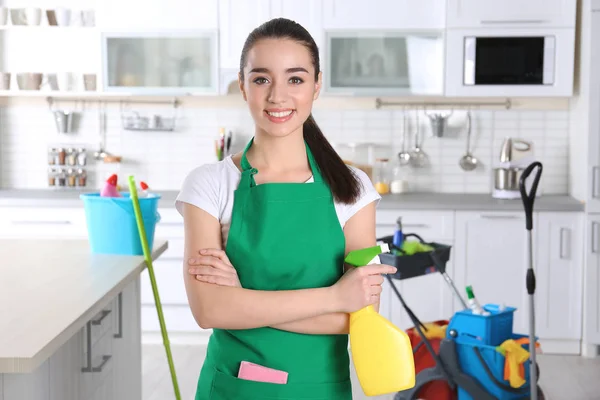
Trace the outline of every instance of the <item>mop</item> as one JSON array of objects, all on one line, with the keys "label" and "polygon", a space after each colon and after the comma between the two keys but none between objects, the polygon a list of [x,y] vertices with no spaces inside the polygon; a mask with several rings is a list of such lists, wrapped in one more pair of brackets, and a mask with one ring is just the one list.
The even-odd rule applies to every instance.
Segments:
[{"label": "mop", "polygon": [[164,344],[175,394],[176,400],[181,400],[181,397],[178,385],[167,332],[162,311],[162,307],[159,296],[154,273],[152,258],[147,239],[141,211],[136,187],[134,177],[130,175],[128,178],[129,187],[139,233],[145,260],[148,270],[159,320]]},{"label": "mop", "polygon": [[[537,379],[536,348],[534,295],[535,291],[535,275],[533,267],[532,235],[533,221],[533,206],[537,188],[542,172],[542,164],[536,161],[530,164],[523,172],[520,178],[519,186],[526,216],[526,228],[528,232],[528,264],[526,279],[526,286],[529,297],[529,325],[530,381],[530,386],[531,400],[538,400]],[[538,167],[529,194],[526,190],[526,180],[536,166]]]}]

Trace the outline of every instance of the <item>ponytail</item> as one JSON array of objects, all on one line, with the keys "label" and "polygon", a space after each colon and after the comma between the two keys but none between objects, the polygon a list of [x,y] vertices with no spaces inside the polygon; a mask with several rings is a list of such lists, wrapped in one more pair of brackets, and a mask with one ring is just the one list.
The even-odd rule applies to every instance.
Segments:
[{"label": "ponytail", "polygon": [[346,165],[333,148],[325,137],[311,114],[305,122],[303,126],[303,136],[309,147],[318,166],[324,180],[330,188],[334,198],[338,202],[348,204],[352,204],[357,201],[360,194],[360,182],[351,169]]}]

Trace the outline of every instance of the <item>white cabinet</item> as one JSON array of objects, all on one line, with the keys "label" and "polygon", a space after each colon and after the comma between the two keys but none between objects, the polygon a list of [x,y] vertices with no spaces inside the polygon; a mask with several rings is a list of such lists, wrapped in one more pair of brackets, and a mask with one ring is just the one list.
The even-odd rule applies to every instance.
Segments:
[{"label": "white cabinet", "polygon": [[[408,306],[422,322],[451,318],[453,312],[452,303],[453,293],[444,280],[441,274],[433,273],[428,275],[404,280],[394,280],[394,284],[401,294]],[[437,242],[452,245],[454,240],[454,216],[452,211],[412,211],[408,212],[401,210],[379,210],[377,214],[377,222],[376,229],[378,238],[393,234],[396,226],[397,217],[402,217],[404,234],[414,233],[420,236],[425,242]],[[407,329],[413,325],[393,290],[386,280],[380,306],[380,313],[401,329]],[[454,265],[452,251],[450,259],[446,266],[448,275],[453,276]],[[417,240],[412,237],[407,240]]]},{"label": "white cabinet", "polygon": [[[582,335],[581,329],[582,323],[582,300],[581,291],[583,268],[583,217],[582,213],[560,212],[542,212],[534,217],[537,241],[534,245],[536,257],[535,273],[536,277],[536,334],[542,339],[571,341],[571,352],[579,352],[579,341]],[[563,352],[570,351],[565,346]]]},{"label": "white cabinet", "polygon": [[529,0],[525,1],[517,0],[447,0],[447,15],[446,24],[448,28],[511,27],[519,28],[526,27],[575,27],[576,7],[576,0]]},{"label": "white cabinet", "polygon": [[32,373],[12,373],[0,374],[0,400],[102,400],[106,399],[123,400],[141,400],[142,392],[141,340],[139,326],[139,279],[134,279],[124,290],[85,325]]},{"label": "white cabinet", "polygon": [[78,237],[87,236],[87,230],[85,216],[85,212],[83,207],[70,207],[66,208],[54,207],[0,207],[0,237],[47,237],[55,238]]},{"label": "white cabinet", "polygon": [[323,0],[323,21],[325,29],[354,29],[358,30],[377,29],[396,29],[400,30],[413,29],[443,29],[445,20],[445,0],[378,0],[367,5],[363,0]]},{"label": "white cabinet", "polygon": [[352,27],[345,30],[326,31],[324,70],[325,93],[353,95],[418,95],[442,95],[444,88],[444,38],[442,33],[418,31],[412,32],[379,29],[375,30],[361,30]]},{"label": "white cabinet", "polygon": [[583,282],[584,304],[584,323],[583,342],[590,344],[600,345],[600,302],[599,298],[600,288],[600,215],[596,214],[590,214],[587,218],[586,224],[585,259],[585,269]]},{"label": "white cabinet", "polygon": [[204,0],[200,2],[193,0],[153,0],[141,2],[137,1],[104,0],[97,2],[96,17],[98,26],[110,30],[115,29],[125,31],[151,30],[204,29],[214,30],[218,28],[218,12],[219,0]]},{"label": "white cabinet", "polygon": [[223,0],[219,0],[219,16],[220,68],[231,70],[227,83],[234,79],[239,71],[241,52],[246,39],[251,31],[270,18],[270,0],[251,0],[245,1]]},{"label": "white cabinet", "polygon": [[[514,332],[527,334],[528,330],[527,292],[525,286],[525,280],[527,264],[527,232],[525,228],[524,212],[461,212],[456,212],[456,231],[454,259],[454,279],[457,287],[465,297],[465,286],[472,285],[475,294],[481,304],[489,303],[504,304],[517,308],[514,317]],[[455,299],[455,309],[461,309],[460,303]],[[538,304],[544,301],[537,296]],[[534,235],[538,236],[535,228]]]},{"label": "white cabinet", "polygon": [[290,19],[295,21],[307,29],[315,41],[320,50],[324,42],[323,20],[322,19],[322,0],[307,0],[300,2],[296,0],[270,0],[270,6],[271,10],[270,14],[270,18],[276,18],[281,17]]}]

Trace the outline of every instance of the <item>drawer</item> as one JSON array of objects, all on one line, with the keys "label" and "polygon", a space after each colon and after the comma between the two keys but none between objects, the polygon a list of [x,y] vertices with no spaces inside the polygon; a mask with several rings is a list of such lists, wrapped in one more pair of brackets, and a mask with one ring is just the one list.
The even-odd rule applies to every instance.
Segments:
[{"label": "drawer", "polygon": [[9,237],[49,237],[54,238],[58,237],[62,238],[71,237],[87,237],[87,229],[84,210],[82,207],[64,208],[44,207],[2,207],[0,210],[0,236]]},{"label": "drawer", "polygon": [[[178,260],[158,260],[153,263],[155,276],[160,300],[163,305],[174,304],[187,306],[188,302],[183,277],[183,259]],[[154,306],[154,298],[148,269],[144,269],[141,275],[141,303]]]},{"label": "drawer", "polygon": [[453,240],[454,234],[454,213],[451,211],[414,211],[390,210],[379,210],[376,214],[376,233],[378,238],[387,235],[393,235],[396,227],[396,221],[398,217],[402,217],[403,233],[414,233],[419,235],[426,241],[431,241],[437,239]]}]

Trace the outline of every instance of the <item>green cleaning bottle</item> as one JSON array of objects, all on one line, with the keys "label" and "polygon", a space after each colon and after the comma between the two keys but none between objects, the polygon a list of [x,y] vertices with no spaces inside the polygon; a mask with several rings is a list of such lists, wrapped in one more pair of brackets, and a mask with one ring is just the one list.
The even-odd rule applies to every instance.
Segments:
[{"label": "green cleaning bottle", "polygon": [[371,264],[380,264],[379,254],[388,252],[390,251],[389,246],[386,242],[376,246],[351,251],[345,258],[345,263],[357,267],[363,266]]}]

